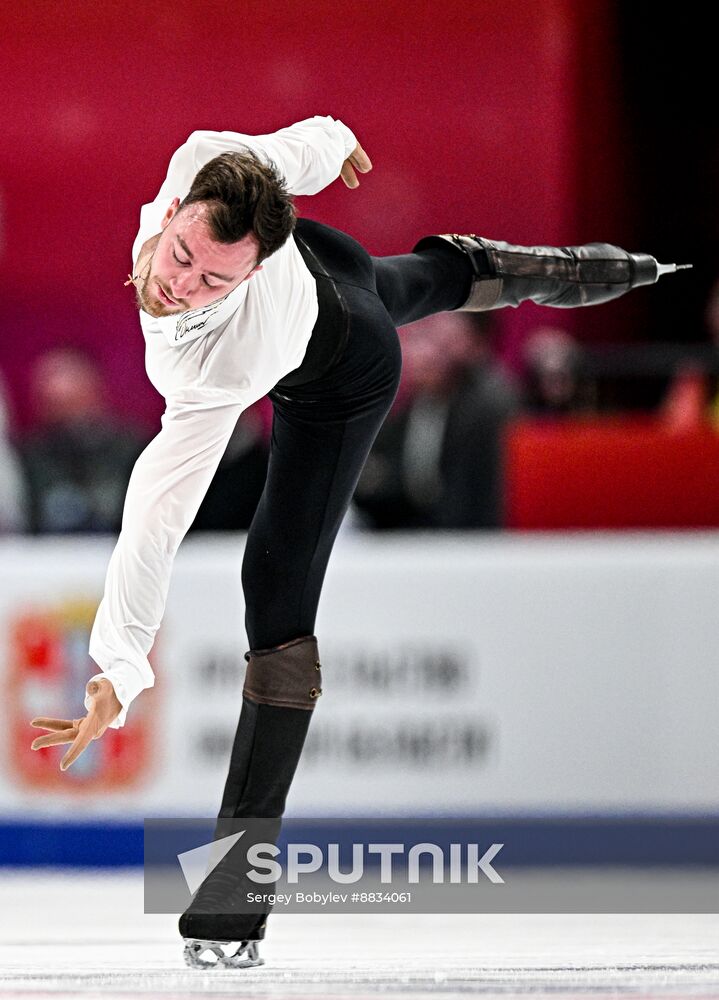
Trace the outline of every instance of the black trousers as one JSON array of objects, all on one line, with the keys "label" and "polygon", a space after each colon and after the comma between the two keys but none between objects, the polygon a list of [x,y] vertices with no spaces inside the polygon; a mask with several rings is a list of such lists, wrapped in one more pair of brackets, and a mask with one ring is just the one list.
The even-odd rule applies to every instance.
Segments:
[{"label": "black trousers", "polygon": [[450,245],[392,257],[373,257],[352,237],[334,228],[306,219],[298,220],[296,234],[331,281],[341,299],[347,325],[342,341],[335,325],[343,319],[320,295],[320,313],[312,336],[340,342],[341,349],[328,368],[309,381],[286,386],[281,379],[269,394],[274,410],[268,469],[264,488],[248,533],[242,568],[242,580],[246,606],[245,626],[251,649],[268,648],[313,632],[322,586],[334,542],[373,443],[397,393],[402,365],[401,350],[396,327],[462,305],[469,295],[473,271],[468,258]]}]

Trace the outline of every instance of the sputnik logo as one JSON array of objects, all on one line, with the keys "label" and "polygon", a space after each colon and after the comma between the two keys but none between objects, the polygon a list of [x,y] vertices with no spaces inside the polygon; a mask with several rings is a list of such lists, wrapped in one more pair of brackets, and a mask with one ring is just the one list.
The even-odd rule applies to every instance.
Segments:
[{"label": "sputnik logo", "polygon": [[177,855],[186,882],[191,894],[194,894],[201,884],[239,840],[246,831],[244,830]]}]

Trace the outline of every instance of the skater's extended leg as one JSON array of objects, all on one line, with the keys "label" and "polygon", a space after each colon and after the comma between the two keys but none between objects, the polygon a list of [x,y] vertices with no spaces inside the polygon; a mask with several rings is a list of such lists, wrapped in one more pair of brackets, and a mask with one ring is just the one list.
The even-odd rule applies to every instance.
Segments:
[{"label": "skater's extended leg", "polygon": [[662,266],[650,255],[643,253],[630,253],[615,245],[598,242],[575,246],[520,246],[469,234],[444,234],[422,238],[413,250],[419,254],[444,245],[465,256],[472,266],[474,273],[472,286],[466,301],[458,308],[463,311],[484,311],[508,306],[515,307],[526,301],[561,308],[570,308],[600,304],[616,298],[636,287],[656,282],[660,274],[675,270],[675,265]]},{"label": "skater's extended leg", "polygon": [[473,235],[447,234],[422,238],[415,246],[412,253],[390,257],[373,257],[377,290],[398,327],[441,311],[485,311],[509,306],[515,307],[526,301],[561,308],[571,308],[602,303],[618,297],[635,287],[656,282],[660,274],[674,270],[674,265],[663,266],[647,253],[630,253],[612,244],[598,243],[564,247],[540,246],[520,246]]}]

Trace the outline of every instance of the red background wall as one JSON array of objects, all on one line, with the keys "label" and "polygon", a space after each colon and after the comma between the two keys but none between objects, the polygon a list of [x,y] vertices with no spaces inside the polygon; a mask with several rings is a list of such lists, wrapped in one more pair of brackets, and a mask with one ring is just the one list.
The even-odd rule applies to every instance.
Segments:
[{"label": "red background wall", "polygon": [[[3,9],[0,19],[0,126],[0,186],[2,202],[0,370],[7,378],[19,426],[31,419],[27,372],[45,347],[67,341],[90,347],[107,371],[112,401],[119,411],[154,430],[163,404],[144,375],[143,343],[130,289],[123,288],[140,205],[154,196],[172,151],[197,127],[262,133],[314,114],[330,114],[350,124],[374,162],[374,169],[353,192],[339,182],[313,199],[300,199],[299,211],[349,231],[375,253],[399,253],[430,232],[470,231],[511,241],[573,243],[603,238],[636,249],[620,183],[623,133],[614,60],[613,4],[608,1],[545,0],[531,4],[445,2],[368,3],[342,8],[325,0],[319,2],[138,4],[82,1],[68,5],[40,2]],[[552,320],[584,337],[614,338],[634,325],[644,303],[641,292],[597,311],[553,311]],[[503,313],[502,352],[514,364],[523,332],[538,319],[537,307]]]}]

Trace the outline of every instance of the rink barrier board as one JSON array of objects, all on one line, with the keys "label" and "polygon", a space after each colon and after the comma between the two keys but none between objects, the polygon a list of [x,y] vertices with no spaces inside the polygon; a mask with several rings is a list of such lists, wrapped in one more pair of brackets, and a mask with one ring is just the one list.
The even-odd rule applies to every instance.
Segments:
[{"label": "rink barrier board", "polygon": [[[538,537],[515,533],[381,538],[346,536],[335,546],[317,622],[325,684],[292,785],[287,811],[304,816],[465,816],[550,817],[719,816],[719,745],[716,734],[719,563],[719,532],[576,534]],[[0,765],[0,820],[40,824],[61,818],[86,823],[134,823],[147,816],[215,815],[222,794],[242,700],[245,664],[241,575],[243,538],[189,539],[176,558],[166,612],[150,656],[156,683],[134,701],[126,724],[91,743],[68,771],[60,771],[63,745],[33,752],[33,717],[76,718],[82,712],[85,683],[99,668],[88,655],[89,638],[112,550],[113,539],[0,540],[0,677],[6,697],[6,752]]]}]

